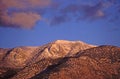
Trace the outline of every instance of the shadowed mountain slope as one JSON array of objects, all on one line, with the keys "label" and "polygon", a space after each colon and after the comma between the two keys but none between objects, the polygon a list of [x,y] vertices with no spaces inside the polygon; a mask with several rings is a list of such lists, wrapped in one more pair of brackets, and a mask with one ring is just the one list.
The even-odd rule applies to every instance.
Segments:
[{"label": "shadowed mountain slope", "polygon": [[120,48],[112,46],[102,46],[94,48],[93,48],[86,50],[82,52],[80,52],[74,57],[67,58],[67,61],[54,68],[50,71],[43,73],[45,74],[40,74],[32,78],[33,79],[120,79]]},{"label": "shadowed mountain slope", "polygon": [[55,41],[45,45],[36,47],[19,47],[11,49],[0,49],[0,79],[96,79],[120,79],[120,49],[119,47],[111,46],[98,46],[90,45],[80,41],[70,41],[62,40],[59,40]]}]

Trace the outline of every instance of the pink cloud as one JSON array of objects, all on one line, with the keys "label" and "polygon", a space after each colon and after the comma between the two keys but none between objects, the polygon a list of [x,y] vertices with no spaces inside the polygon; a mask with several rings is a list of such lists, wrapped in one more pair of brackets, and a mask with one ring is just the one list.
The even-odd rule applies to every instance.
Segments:
[{"label": "pink cloud", "polygon": [[2,22],[3,22],[5,26],[9,26],[10,25],[11,26],[12,24],[12,27],[18,27],[30,29],[33,28],[33,27],[36,23],[37,21],[42,19],[40,15],[35,13],[29,13],[31,12],[27,13],[22,12],[20,13],[14,13],[10,16],[6,14],[8,13],[5,13],[5,14],[1,16]]},{"label": "pink cloud", "polygon": [[[29,28],[27,29],[33,28],[38,21],[43,19],[40,13],[38,14],[36,10],[36,12],[32,12],[32,10],[31,8],[43,7],[42,8],[49,6],[51,4],[51,0],[0,0],[0,20],[1,18],[0,23],[0,25],[4,27],[7,27],[5,26],[9,27],[24,28]],[[12,8],[16,8],[16,9],[20,11],[18,12],[14,12],[14,11],[9,14],[9,10]],[[21,10],[25,9],[23,10],[31,9],[29,12],[25,12]]]},{"label": "pink cloud", "polygon": [[[47,22],[50,23],[52,25],[60,24],[66,22],[68,22],[70,20],[79,21],[87,19],[88,20],[95,20],[104,19],[109,16],[106,10],[113,6],[113,5],[117,3],[116,0],[104,0],[106,1],[101,0],[96,3],[88,4],[90,3],[69,3],[71,4],[64,3],[64,1],[60,3],[60,1],[50,0],[0,0],[0,26],[7,27],[5,26],[11,27],[26,28],[30,28],[34,27],[37,22],[43,20],[47,23]],[[118,12],[120,12],[119,8],[118,7]],[[63,5],[65,4],[66,6]],[[45,16],[46,18],[44,18]],[[47,17],[46,16],[47,14]],[[46,20],[47,18],[47,21]]]},{"label": "pink cloud", "polygon": [[13,7],[17,8],[21,8],[25,6],[25,5],[22,1],[24,0],[20,1],[22,0],[1,0],[0,2],[2,2],[0,3],[4,5],[8,8],[12,8]]},{"label": "pink cloud", "polygon": [[28,3],[32,6],[44,6],[42,7],[46,6],[49,6],[51,4],[51,0],[28,0]]},{"label": "pink cloud", "polygon": [[0,2],[6,6],[8,8],[13,8],[11,7],[18,8],[24,8],[35,7],[39,7],[37,6],[42,7],[49,6],[51,4],[51,0],[1,0]]}]

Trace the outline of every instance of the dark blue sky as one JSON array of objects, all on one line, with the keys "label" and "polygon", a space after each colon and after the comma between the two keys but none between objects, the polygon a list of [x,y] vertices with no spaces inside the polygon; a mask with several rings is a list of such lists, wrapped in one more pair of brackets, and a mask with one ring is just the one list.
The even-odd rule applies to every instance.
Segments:
[{"label": "dark blue sky", "polygon": [[[18,46],[38,46],[57,40],[78,40],[83,41],[87,43],[98,45],[107,45],[105,44],[111,45],[120,46],[120,1],[118,0],[45,0],[34,0],[35,2],[31,0],[25,3],[28,5],[24,6],[22,0],[21,1],[19,0],[22,4],[16,5],[18,0],[12,0],[9,2],[10,0],[1,0],[0,7],[1,14],[0,15],[0,43],[0,48],[10,48]],[[30,5],[30,1],[31,1],[31,4]]]}]

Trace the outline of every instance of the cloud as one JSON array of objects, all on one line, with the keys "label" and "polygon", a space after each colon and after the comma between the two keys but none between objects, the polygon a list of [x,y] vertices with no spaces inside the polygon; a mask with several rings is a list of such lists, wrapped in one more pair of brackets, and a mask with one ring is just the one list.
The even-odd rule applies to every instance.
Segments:
[{"label": "cloud", "polygon": [[[103,10],[104,6],[105,5],[101,2],[97,2],[99,3],[93,5],[92,3],[92,5],[88,4],[70,4],[67,6],[63,8],[59,11],[60,14],[61,15],[63,16],[59,16],[60,15],[58,14],[55,15],[59,15],[58,16],[54,16],[51,22],[53,23],[51,24],[59,24],[63,22],[63,23],[67,21],[68,21],[67,19],[69,18],[69,21],[74,19],[77,21],[79,20],[83,20],[87,19],[92,20],[96,20],[101,19],[107,16]],[[72,17],[74,18],[71,18]]]},{"label": "cloud", "polygon": [[35,6],[46,6],[50,5],[51,1],[52,0],[28,0],[29,4],[30,5],[34,7]]},{"label": "cloud", "polygon": [[69,19],[68,18],[62,15],[60,16],[54,16],[51,21],[50,24],[53,25],[62,24],[60,23],[67,22]]},{"label": "cloud", "polygon": [[[73,4],[72,0],[69,1],[69,2],[62,0],[57,1],[55,0],[0,0],[0,26],[4,27],[8,27],[25,28],[33,28],[37,22],[43,20],[47,23],[49,22],[52,26],[53,25],[64,23],[70,21],[78,21],[76,22],[83,20],[81,21],[86,20],[95,21],[97,20],[106,19],[106,17],[109,17],[109,13],[106,10],[110,8],[111,6],[116,5],[117,5],[119,1],[117,0],[101,0],[94,2],[95,1],[91,1],[91,3],[87,2],[84,3],[84,0],[80,2],[76,0],[75,0]],[[118,11],[120,12],[119,9]]]},{"label": "cloud", "polygon": [[1,0],[1,4],[5,5],[7,8],[12,8],[12,7],[16,8],[20,8],[23,9],[21,8],[25,9],[23,8],[34,7],[39,7],[37,6],[42,7],[49,6],[51,2],[51,0]]},{"label": "cloud", "polygon": [[84,5],[80,6],[81,8],[82,13],[83,11],[83,17],[86,19],[92,19],[90,20],[96,19],[94,20],[99,19],[100,19],[106,16],[104,10],[103,12],[104,4],[100,2],[95,5]]},{"label": "cloud", "polygon": [[[36,11],[32,11],[35,9],[40,8],[38,9],[47,7],[51,4],[51,0],[0,0],[0,26],[7,27],[11,27],[22,28],[26,28],[30,29],[30,28],[34,27],[37,22],[43,19],[40,13]],[[12,11],[12,9],[15,9],[15,11]],[[28,10],[30,11],[27,11]]]},{"label": "cloud", "polygon": [[[69,18],[69,22],[70,21],[74,20],[78,22],[81,21],[85,20],[92,21],[107,19],[110,17],[115,18],[113,17],[117,17],[111,13],[113,13],[114,12],[110,11],[111,7],[115,7],[115,6],[119,5],[119,0],[100,0],[95,2],[93,1],[92,3],[92,0],[90,4],[89,2],[87,3],[88,2],[84,3],[80,2],[76,3],[71,3],[66,5],[65,7],[64,4],[62,8],[61,9],[62,4],[61,4],[59,9],[58,7],[58,10],[51,20],[52,24],[60,24],[65,22],[68,21],[67,19]],[[120,9],[117,11],[120,12]]]},{"label": "cloud", "polygon": [[20,13],[12,13],[12,14],[10,17],[6,12],[5,14],[1,16],[1,21],[5,27],[6,26],[10,27],[8,26],[12,27],[16,27],[17,29],[17,27],[21,28],[25,28],[30,29],[35,25],[38,20],[41,20],[41,16],[39,14],[33,13],[29,13],[31,12],[27,13],[21,12],[22,13],[18,12]]}]

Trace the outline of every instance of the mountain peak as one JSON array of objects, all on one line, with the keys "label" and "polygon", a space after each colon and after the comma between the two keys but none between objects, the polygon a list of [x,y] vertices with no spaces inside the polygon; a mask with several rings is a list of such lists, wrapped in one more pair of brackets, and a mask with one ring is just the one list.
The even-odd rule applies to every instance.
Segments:
[{"label": "mountain peak", "polygon": [[73,41],[61,40],[57,40],[50,43],[46,44],[42,46],[35,46],[37,47],[31,46],[26,46],[18,47],[10,49],[4,49],[0,48],[0,79],[57,79],[55,78],[64,79],[90,79],[88,78],[93,79],[95,78],[100,79],[114,79],[112,78],[119,79],[120,77],[120,71],[119,73],[120,65],[120,49],[119,47],[109,46],[97,46],[85,43],[81,41]]},{"label": "mountain peak", "polygon": [[76,43],[87,44],[85,42],[79,41],[75,41],[63,40],[55,40],[57,41],[53,41],[53,43],[60,44],[67,44],[72,43]]},{"label": "mountain peak", "polygon": [[62,40],[57,40],[52,43],[59,44],[76,44],[74,43],[78,44],[76,43],[83,45],[88,45],[92,47],[97,47],[95,45],[91,45],[86,43],[82,41],[74,41]]},{"label": "mountain peak", "polygon": [[74,41],[62,40],[57,40],[53,42],[56,43],[74,43],[78,41]]},{"label": "mountain peak", "polygon": [[[87,49],[94,47],[97,47],[94,45],[87,44],[81,41],[75,41],[61,40],[57,40],[53,42],[51,42],[53,43],[46,48],[46,49],[49,53],[47,54],[51,54],[51,58],[56,58],[68,56],[72,56],[73,55],[77,52]],[[48,55],[43,55],[46,56]]]},{"label": "mountain peak", "polygon": [[2,50],[0,53],[1,53],[0,56],[1,54],[0,59],[1,57],[0,67],[4,66],[5,67],[12,67],[17,68],[26,66],[26,64],[28,64],[34,61],[38,61],[44,59],[44,58],[48,58],[55,59],[60,58],[73,56],[75,54],[80,51],[94,47],[95,47],[97,46],[87,44],[80,41],[73,41],[61,40],[57,40],[55,41],[42,46],[38,46],[34,47],[28,46],[25,47],[25,46],[13,48],[9,50],[4,52],[3,50],[4,50],[6,49],[0,49]]}]

